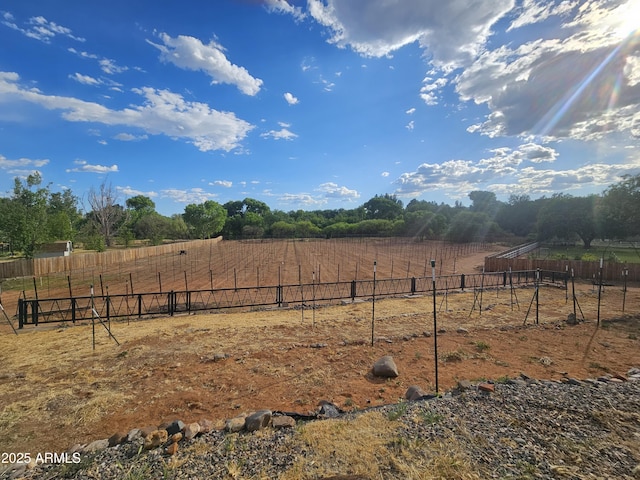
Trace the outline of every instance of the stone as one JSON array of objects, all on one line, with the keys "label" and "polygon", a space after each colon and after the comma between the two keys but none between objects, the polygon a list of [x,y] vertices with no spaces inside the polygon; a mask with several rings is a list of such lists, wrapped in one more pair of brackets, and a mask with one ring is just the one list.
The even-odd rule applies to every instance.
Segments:
[{"label": "stone", "polygon": [[178,444],[177,442],[173,442],[165,449],[165,453],[168,455],[175,455],[178,451]]},{"label": "stone", "polygon": [[569,313],[567,317],[566,323],[570,325],[575,325],[578,323],[577,319],[576,314],[572,313]]},{"label": "stone", "polygon": [[184,429],[185,425],[181,420],[173,420],[175,421],[169,423],[166,425],[162,424],[159,428],[163,428],[168,431],[167,432],[169,436],[173,435],[173,434],[181,432]]},{"label": "stone", "polygon": [[494,384],[486,383],[480,383],[478,386],[478,390],[482,391],[483,392],[492,393],[495,391],[495,387]]},{"label": "stone", "polygon": [[373,375],[378,377],[389,378],[394,378],[398,376],[398,370],[396,365],[393,359],[390,355],[387,355],[382,357],[375,362],[373,366]]},{"label": "stone", "polygon": [[90,443],[86,446],[85,446],[83,450],[85,453],[96,452],[102,450],[103,450],[109,447],[109,439],[103,439],[99,440],[96,440]]},{"label": "stone", "polygon": [[180,432],[174,434],[169,437],[169,441],[173,443],[176,443],[182,440],[183,438],[183,434]]},{"label": "stone", "polygon": [[198,422],[200,429],[200,433],[206,433],[210,432],[214,430],[214,423],[211,421],[207,419],[202,419],[198,421]]},{"label": "stone", "polygon": [[424,331],[423,334],[423,336],[428,338],[432,336],[432,333],[429,331]]},{"label": "stone", "polygon": [[142,438],[146,438],[152,433],[157,430],[157,427],[153,426],[148,426],[140,429],[140,434]]},{"label": "stone", "polygon": [[458,388],[460,391],[464,391],[469,390],[473,388],[473,385],[470,381],[466,380],[459,380],[458,383]]},{"label": "stone", "polygon": [[619,374],[614,374],[613,377],[614,378],[621,380],[622,382],[626,382],[628,381],[627,377],[624,376]]},{"label": "stone", "polygon": [[468,335],[469,333],[469,332],[466,328],[460,327],[455,331],[459,334]]},{"label": "stone", "polygon": [[144,447],[147,451],[158,447],[162,445],[167,442],[168,438],[168,434],[167,430],[163,429],[159,429],[152,432],[145,438],[144,443]]},{"label": "stone", "polygon": [[441,328],[437,330],[437,333],[440,334],[444,334],[446,333],[446,329],[445,328]]},{"label": "stone", "polygon": [[108,440],[108,446],[111,447],[124,443],[127,439],[128,435],[125,433],[121,432],[117,432],[112,435]]},{"label": "stone", "polygon": [[426,392],[425,392],[418,386],[413,385],[408,388],[405,394],[405,399],[409,401],[414,401],[419,400],[428,395]]},{"label": "stone", "polygon": [[272,427],[278,429],[287,428],[291,428],[295,427],[296,423],[295,419],[287,415],[281,415],[279,416],[272,417],[271,422]]},{"label": "stone", "polygon": [[245,424],[246,416],[244,415],[240,415],[227,420],[226,419],[225,426],[225,430],[228,432],[233,433],[241,431],[245,428]]},{"label": "stone", "polygon": [[184,437],[186,441],[189,441],[193,439],[197,435],[200,433],[201,428],[199,423],[191,423],[187,425],[186,424],[184,431]]},{"label": "stone", "polygon": [[569,378],[566,382],[572,385],[576,385],[578,386],[582,385],[582,382],[574,378]]},{"label": "stone", "polygon": [[127,435],[127,442],[133,442],[139,439],[143,438],[142,430],[138,428],[133,428],[135,429],[130,430]]},{"label": "stone", "polygon": [[318,413],[318,417],[325,418],[335,418],[339,416],[343,413],[341,409],[331,402],[322,399],[319,403],[320,408]]},{"label": "stone", "polygon": [[270,425],[272,416],[272,412],[269,410],[262,410],[255,412],[246,417],[245,422],[245,429],[250,432],[259,430],[264,428]]}]

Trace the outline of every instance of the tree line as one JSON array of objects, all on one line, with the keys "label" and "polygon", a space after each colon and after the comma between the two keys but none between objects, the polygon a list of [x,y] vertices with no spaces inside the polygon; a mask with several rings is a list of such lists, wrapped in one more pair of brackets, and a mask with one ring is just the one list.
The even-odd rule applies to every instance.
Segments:
[{"label": "tree line", "polygon": [[250,198],[220,204],[212,200],[186,206],[183,213],[166,216],[159,214],[152,199],[142,194],[129,198],[121,205],[117,193],[107,182],[89,190],[86,209],[69,188],[59,192],[51,191],[50,185],[42,185],[42,176],[36,172],[25,179],[15,178],[13,190],[9,196],[0,198],[0,242],[8,246],[8,251],[30,258],[36,254],[41,245],[58,240],[71,240],[87,249],[102,251],[116,244],[130,246],[136,240],[145,240],[156,245],[168,240],[207,238],[222,235],[227,239],[336,237],[355,236],[405,236],[419,239],[445,239],[453,242],[534,240],[568,242],[580,241],[588,249],[594,239],[630,239],[640,235],[640,175],[623,177],[621,181],[610,186],[600,194],[581,197],[561,194],[533,199],[526,195],[512,195],[507,202],[498,201],[493,191],[473,191],[468,194],[471,204],[467,207],[456,201],[454,205],[414,199],[405,205],[394,194],[377,195],[353,209],[300,210],[285,211],[273,210],[264,202]]}]

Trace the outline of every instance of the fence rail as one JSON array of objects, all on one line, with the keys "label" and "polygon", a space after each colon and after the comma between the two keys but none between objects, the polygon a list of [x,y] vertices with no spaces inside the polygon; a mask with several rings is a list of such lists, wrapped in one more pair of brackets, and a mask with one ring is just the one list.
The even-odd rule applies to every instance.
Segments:
[{"label": "fence rail", "polygon": [[[20,329],[29,324],[36,325],[47,323],[67,322],[74,323],[93,319],[96,314],[104,319],[129,318],[164,315],[172,316],[178,313],[240,308],[299,306],[315,308],[317,302],[327,303],[373,297],[374,292],[377,298],[430,293],[433,288],[433,277],[411,277],[374,280],[297,284],[203,290],[190,290],[156,293],[80,296],[60,298],[20,299],[18,303],[18,323]],[[448,275],[436,277],[436,290],[442,292],[487,289],[529,285],[537,281],[545,284],[566,285],[567,277],[564,272],[544,271],[511,271],[476,274]]]}]

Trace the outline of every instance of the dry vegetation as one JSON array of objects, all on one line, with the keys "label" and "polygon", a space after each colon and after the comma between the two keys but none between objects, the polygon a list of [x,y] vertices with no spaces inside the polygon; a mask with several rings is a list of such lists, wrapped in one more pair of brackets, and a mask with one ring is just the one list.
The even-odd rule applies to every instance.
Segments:
[{"label": "dry vegetation", "polygon": [[[14,335],[6,324],[0,327],[0,406],[0,452],[63,450],[77,443],[84,443],[122,431],[180,418],[185,422],[208,418],[219,423],[239,413],[265,408],[304,413],[315,410],[319,401],[326,398],[346,410],[396,403],[411,384],[434,392],[434,338],[423,335],[433,331],[433,297],[376,300],[374,342],[371,346],[373,310],[371,301],[309,310],[291,309],[224,313],[111,323],[112,331],[120,343],[118,347],[99,323],[96,327],[96,350],[92,349],[92,325],[30,327]],[[571,327],[564,322],[574,307],[563,289],[543,286],[540,291],[540,323],[536,325],[532,289],[484,291],[480,310],[476,291],[436,297],[438,327],[447,330],[438,336],[440,391],[450,389],[461,379],[477,380],[516,377],[521,371],[538,378],[593,377],[607,373],[625,373],[631,366],[638,366],[640,288],[629,289],[623,314],[621,287],[607,287],[602,296],[600,327],[596,323],[598,294],[589,283],[576,285],[578,304],[587,321]],[[390,448],[380,437],[395,424],[373,412],[356,418],[347,429],[342,420],[305,425],[300,436],[314,454],[295,466],[298,471],[313,471],[312,462],[323,457],[323,449],[332,449],[336,463],[356,461],[375,469],[374,463],[365,455],[375,446]],[[393,355],[401,374],[394,380],[380,380],[370,376],[371,365],[380,355]],[[437,468],[461,468],[465,455],[447,440],[431,447],[443,452],[433,460],[444,463]],[[398,468],[407,468],[407,478],[420,478],[409,461],[400,461],[416,446],[398,445]],[[458,264],[471,270],[480,258],[477,254]],[[469,333],[456,333],[463,326]],[[293,470],[288,478],[299,478]],[[533,304],[525,325],[525,315]],[[366,441],[367,450],[358,446]]]}]

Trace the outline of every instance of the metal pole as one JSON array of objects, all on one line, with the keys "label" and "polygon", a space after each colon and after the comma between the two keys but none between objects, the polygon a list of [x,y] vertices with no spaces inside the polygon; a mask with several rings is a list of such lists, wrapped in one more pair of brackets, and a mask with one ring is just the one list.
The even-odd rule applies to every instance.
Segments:
[{"label": "metal pole", "polygon": [[601,256],[600,260],[599,271],[598,293],[598,297],[597,318],[597,325],[601,324],[600,323],[600,318],[601,296],[602,287],[603,271],[603,259]]},{"label": "metal pole", "polygon": [[433,298],[433,322],[434,350],[435,379],[436,394],[439,390],[438,373],[438,364],[437,341],[437,331],[436,308],[436,288],[435,265],[435,260],[431,260],[432,274]]},{"label": "metal pole", "polygon": [[93,350],[95,350],[95,322],[94,295],[94,289],[92,284],[90,287],[91,302],[91,306],[92,330],[92,340]]},{"label": "metal pole", "polygon": [[372,312],[371,335],[371,345],[373,348],[374,342],[374,337],[375,315],[375,302],[376,280],[376,271],[377,263],[378,262],[374,261],[373,268],[373,284],[372,307]]},{"label": "metal pole", "polygon": [[624,314],[625,308],[626,296],[627,290],[627,286],[628,268],[625,268],[622,273],[623,277],[623,296],[622,311]]}]

